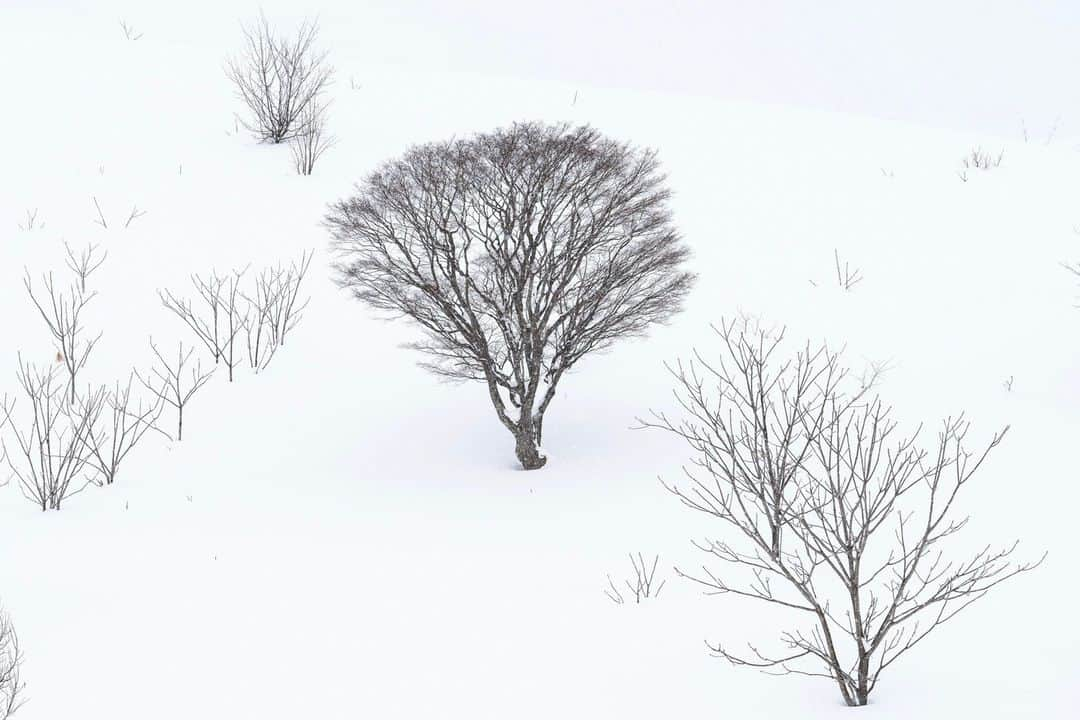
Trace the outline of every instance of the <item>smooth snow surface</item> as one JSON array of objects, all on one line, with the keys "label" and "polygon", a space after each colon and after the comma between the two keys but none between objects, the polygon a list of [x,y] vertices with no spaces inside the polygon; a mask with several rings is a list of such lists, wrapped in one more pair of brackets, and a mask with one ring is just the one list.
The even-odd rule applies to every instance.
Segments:
[{"label": "smooth snow surface", "polygon": [[[113,11],[53,2],[0,8],[4,104],[0,123],[0,392],[16,393],[16,356],[48,364],[55,351],[21,284],[24,269],[66,280],[62,242],[107,248],[87,326],[103,333],[85,378],[108,383],[150,363],[148,336],[164,347],[195,340],[156,300],[158,287],[187,291],[188,273],[287,261],[314,247],[306,316],[265,374],[215,379],[192,400],[181,444],[150,437],[127,458],[115,485],[78,494],[58,513],[40,513],[10,484],[0,490],[0,599],[21,634],[28,699],[17,720],[325,719],[776,718],[1068,718],[1080,707],[1080,634],[1075,617],[1080,399],[1080,287],[1060,263],[1080,259],[1080,156],[1067,141],[1045,145],[931,130],[818,112],[471,74],[396,62],[418,38],[367,21],[355,2],[324,16],[323,42],[337,71],[329,122],[339,141],[308,178],[294,175],[287,147],[260,146],[236,126],[222,59],[239,44],[236,21],[254,6],[191,14],[139,4],[125,18],[146,35],[127,42]],[[907,429],[925,421],[927,443],[945,415],[967,412],[976,445],[1007,423],[1013,427],[960,504],[973,516],[955,551],[1021,538],[1020,560],[1050,554],[1040,569],[1006,584],[944,626],[886,674],[868,709],[848,710],[827,681],[762,675],[709,656],[703,640],[774,647],[786,616],[733,597],[705,597],[670,571],[703,562],[689,542],[718,530],[663,491],[656,476],[676,477],[688,454],[672,437],[630,428],[647,410],[673,407],[664,361],[717,348],[708,324],[742,312],[788,328],[789,338],[843,345],[851,367],[888,362],[881,390]],[[676,194],[672,205],[700,277],[685,312],[670,326],[585,361],[566,380],[544,423],[548,467],[530,474],[515,469],[512,438],[497,422],[481,386],[444,384],[414,366],[410,325],[380,320],[330,284],[323,209],[376,165],[418,142],[489,129],[523,119],[590,123],[607,134],[657,148]],[[625,576],[628,551],[660,553],[667,587],[653,604],[615,606],[602,593],[606,574]],[[960,182],[960,158],[974,146],[1005,153],[1001,167]],[[850,293],[835,285],[834,249],[865,277]],[[18,229],[35,207],[40,230]],[[109,228],[99,227],[92,197],[100,204]],[[135,206],[146,214],[122,227]],[[300,16],[269,13],[284,25]]]}]

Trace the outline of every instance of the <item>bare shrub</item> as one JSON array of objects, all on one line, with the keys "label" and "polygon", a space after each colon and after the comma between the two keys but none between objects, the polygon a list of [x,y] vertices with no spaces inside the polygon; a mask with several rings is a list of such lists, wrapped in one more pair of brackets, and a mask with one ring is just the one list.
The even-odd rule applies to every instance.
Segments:
[{"label": "bare shrub", "polygon": [[80,492],[96,479],[96,471],[91,462],[88,443],[93,424],[104,398],[102,390],[90,393],[84,398],[68,399],[65,385],[58,381],[56,367],[43,370],[23,361],[20,356],[17,377],[25,398],[30,406],[29,420],[22,424],[11,415],[15,404],[6,405],[4,412],[16,441],[16,449],[14,453],[4,444],[8,464],[24,495],[43,510],[59,510],[64,500]]},{"label": "bare shrub", "polygon": [[190,363],[194,349],[190,348],[185,352],[183,342],[179,343],[175,362],[171,362],[163,356],[151,339],[149,343],[157,361],[147,375],[143,376],[136,371],[135,375],[146,389],[177,411],[177,426],[176,441],[182,441],[184,422],[184,409],[196,392],[204,386],[213,375],[214,369],[203,373],[200,361],[196,360],[194,364]]},{"label": "bare shrub", "polygon": [[698,355],[671,368],[684,416],[676,421],[657,413],[647,424],[683,437],[693,452],[685,486],[665,485],[686,506],[712,517],[732,532],[725,539],[694,543],[725,569],[678,574],[701,585],[710,594],[730,594],[791,610],[804,621],[780,634],[781,652],[764,652],[751,645],[747,654],[736,654],[717,644],[710,648],[736,665],[829,679],[837,685],[846,705],[865,705],[883,672],[933,631],[998,584],[1037,565],[1011,562],[1016,543],[994,551],[988,546],[959,561],[947,561],[941,545],[965,526],[967,518],[955,514],[956,499],[1006,433],[1005,427],[979,452],[966,449],[967,423],[961,418],[946,419],[931,450],[919,447],[919,431],[901,436],[888,408],[865,387],[845,392],[847,372],[827,347],[807,348],[784,360],[774,356],[782,338],[734,322],[717,328],[725,352],[713,363]]},{"label": "bare shrub", "polygon": [[77,376],[85,365],[92,350],[100,338],[101,334],[90,340],[84,340],[81,314],[97,293],[87,294],[72,286],[67,293],[57,290],[51,273],[42,276],[42,283],[48,303],[41,301],[35,294],[28,271],[24,278],[24,285],[33,303],[46,324],[56,343],[57,360],[63,364],[67,370],[70,403],[75,401]]},{"label": "bare shrub", "polygon": [[322,118],[322,97],[334,70],[326,63],[326,53],[318,51],[315,46],[319,29],[317,21],[305,21],[291,38],[278,35],[270,25],[265,15],[261,12],[258,20],[249,26],[241,24],[246,44],[241,53],[227,62],[226,74],[235,86],[236,95],[248,109],[250,118],[243,121],[244,126],[263,142],[280,143],[304,133],[311,118]]},{"label": "bare shrub", "polygon": [[976,170],[980,170],[984,171],[996,168],[1000,166],[1003,158],[1004,150],[1001,151],[995,156],[979,147],[975,147],[960,160],[962,164],[961,169],[957,171],[960,178],[966,183],[969,177],[969,171]]},{"label": "bare shrub", "polygon": [[327,150],[335,144],[335,138],[327,133],[325,127],[325,113],[322,108],[310,106],[303,112],[301,124],[302,130],[291,139],[290,147],[296,172],[301,175],[311,175],[315,164]]},{"label": "bare shrub", "polygon": [[65,240],[66,263],[68,268],[78,277],[80,294],[86,295],[88,277],[101,266],[107,258],[107,251],[102,252],[100,256],[96,255],[100,246],[90,243],[77,256]]},{"label": "bare shrub", "polygon": [[[131,391],[134,372],[122,386],[118,381],[112,390],[105,394],[87,438],[88,450],[104,484],[109,485],[115,481],[120,464],[148,431],[158,429],[156,424],[165,406],[163,399],[155,393],[155,402],[133,401]],[[107,424],[103,428],[97,421],[104,412]]]},{"label": "bare shrub", "polygon": [[7,720],[15,715],[25,701],[23,697],[26,685],[21,679],[21,669],[23,657],[16,631],[8,615],[0,607],[0,720]]},{"label": "bare shrub", "polygon": [[[634,573],[633,578],[623,580],[629,597],[633,598],[635,604],[639,604],[646,599],[658,597],[667,580],[663,580],[655,586],[655,576],[659,558],[657,554],[649,566],[640,552],[635,556],[632,552],[629,556]],[[608,578],[608,588],[603,592],[615,603],[621,605],[627,601],[619,587],[609,573]]]},{"label": "bare shrub", "polygon": [[524,469],[541,468],[547,461],[541,449],[543,418],[564,374],[587,354],[608,348],[621,338],[643,335],[652,324],[666,321],[679,311],[694,277],[681,268],[689,253],[675,229],[668,205],[669,193],[655,153],[605,138],[593,128],[525,123],[468,138],[418,146],[373,172],[359,187],[357,195],[332,204],[325,221],[333,236],[338,284],[375,309],[410,318],[423,329],[424,339],[412,346],[426,355],[425,367],[446,378],[483,381],[498,418],[514,437],[516,456]]}]

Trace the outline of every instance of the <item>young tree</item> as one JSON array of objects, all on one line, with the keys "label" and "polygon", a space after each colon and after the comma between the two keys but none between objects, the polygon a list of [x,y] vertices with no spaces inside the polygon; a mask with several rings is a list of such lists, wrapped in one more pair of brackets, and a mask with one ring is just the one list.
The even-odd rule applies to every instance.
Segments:
[{"label": "young tree", "polygon": [[719,645],[709,647],[732,664],[824,678],[836,683],[846,705],[864,706],[884,671],[934,630],[1000,583],[1037,565],[1011,562],[1016,543],[994,551],[988,546],[959,561],[946,560],[941,545],[967,523],[955,514],[956,499],[1006,433],[1002,429],[982,451],[970,452],[965,445],[968,424],[961,419],[946,419],[931,451],[918,446],[919,431],[901,437],[887,407],[864,384],[846,393],[847,373],[827,348],[805,349],[784,362],[774,357],[782,337],[731,322],[718,329],[725,351],[714,364],[695,353],[694,360],[672,368],[684,417],[677,421],[657,413],[646,425],[671,431],[685,440],[693,452],[687,486],[664,485],[688,507],[716,518],[731,531],[729,537],[696,545],[727,569],[722,573],[703,566],[699,574],[677,573],[702,585],[709,594],[730,594],[789,609],[804,621],[780,634],[783,652],[765,653],[751,645],[747,654],[736,654]]},{"label": "young tree", "polygon": [[308,131],[314,119],[320,122],[325,110],[322,97],[334,70],[326,63],[326,54],[315,48],[319,27],[317,21],[305,21],[292,38],[277,35],[265,15],[261,13],[259,19],[251,26],[241,25],[246,45],[241,54],[227,61],[226,74],[235,86],[237,97],[246,105],[251,117],[243,125],[263,142],[281,143]]},{"label": "young tree", "polygon": [[98,417],[108,408],[108,412],[104,413],[108,425],[104,427],[98,424],[96,416],[87,440],[92,462],[99,472],[105,484],[111,484],[115,481],[120,464],[148,431],[158,429],[156,423],[166,405],[160,395],[155,395],[155,402],[148,404],[139,399],[136,405],[132,398],[131,391],[134,372],[122,387],[117,381],[113,390],[104,395],[104,400],[99,409]]},{"label": "young tree", "polygon": [[7,614],[0,608],[0,720],[9,720],[24,703],[22,696],[26,685],[21,679],[22,654],[17,634]]},{"label": "young tree", "polygon": [[694,277],[682,267],[689,253],[675,229],[668,204],[669,194],[655,153],[606,138],[590,127],[525,123],[464,139],[421,145],[376,170],[359,187],[356,195],[332,205],[325,221],[333,236],[338,283],[372,308],[409,317],[422,327],[426,338],[413,346],[427,356],[426,367],[447,378],[483,381],[500,422],[514,435],[517,458],[525,469],[541,468],[547,460],[540,449],[544,415],[564,374],[587,354],[607,348],[622,337],[642,335],[650,325],[667,320],[680,310]]},{"label": "young tree", "polygon": [[325,113],[322,108],[310,106],[301,114],[300,125],[303,129],[294,136],[290,142],[290,149],[292,153],[294,168],[298,174],[307,176],[312,174],[315,164],[329,148],[335,144],[336,139],[326,131]]},{"label": "young tree", "polygon": [[51,273],[43,275],[42,282],[49,302],[42,302],[35,294],[29,273],[24,276],[24,285],[28,294],[48,328],[56,343],[57,359],[66,367],[68,378],[69,401],[74,403],[76,398],[76,385],[78,374],[84,367],[92,350],[101,337],[100,333],[91,340],[84,340],[81,314],[97,293],[86,294],[73,286],[66,294],[61,290],[57,290]]},{"label": "young tree", "polygon": [[189,364],[193,351],[193,347],[184,352],[183,342],[179,343],[176,360],[173,364],[163,356],[151,339],[150,345],[157,362],[145,377],[137,372],[135,374],[144,387],[152,392],[163,402],[173,407],[177,412],[177,442],[182,440],[184,421],[184,410],[193,395],[207,383],[215,370],[203,372],[200,363],[197,359],[194,365]]}]

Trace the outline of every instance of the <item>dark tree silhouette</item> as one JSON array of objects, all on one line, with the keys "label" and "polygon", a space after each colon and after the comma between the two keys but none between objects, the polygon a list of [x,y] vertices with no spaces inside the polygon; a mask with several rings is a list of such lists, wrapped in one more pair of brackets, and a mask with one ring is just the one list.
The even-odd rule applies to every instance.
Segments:
[{"label": "dark tree silhouette", "polygon": [[380,167],[358,186],[355,196],[332,204],[325,222],[332,233],[338,283],[374,309],[411,318],[424,329],[425,338],[413,346],[428,356],[424,366],[447,378],[484,381],[500,422],[515,436],[517,458],[525,469],[541,468],[547,460],[540,450],[544,415],[564,374],[588,353],[605,349],[622,337],[642,335],[650,325],[666,321],[680,309],[694,277],[682,267],[689,254],[673,225],[665,182],[655,152],[606,138],[590,127],[525,123],[473,137],[418,146]]}]

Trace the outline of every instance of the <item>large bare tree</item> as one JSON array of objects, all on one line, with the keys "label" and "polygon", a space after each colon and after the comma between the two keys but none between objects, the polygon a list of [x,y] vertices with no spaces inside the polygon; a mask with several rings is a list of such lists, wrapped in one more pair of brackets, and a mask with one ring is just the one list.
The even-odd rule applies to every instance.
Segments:
[{"label": "large bare tree", "polygon": [[682,267],[689,254],[673,224],[665,180],[654,152],[609,139],[590,127],[522,123],[486,134],[418,146],[377,169],[359,185],[354,196],[332,204],[325,222],[332,232],[338,283],[374,309],[409,317],[423,327],[425,338],[413,346],[425,354],[427,368],[447,378],[484,381],[499,420],[515,437],[517,458],[525,469],[541,468],[547,460],[541,450],[543,419],[563,375],[587,354],[607,348],[620,338],[643,334],[650,325],[667,320],[680,309],[694,277]]},{"label": "large bare tree", "polygon": [[724,350],[714,362],[699,356],[673,367],[682,418],[656,414],[646,425],[665,429],[686,440],[693,453],[685,485],[665,484],[686,506],[717,519],[728,531],[724,538],[695,544],[724,569],[702,568],[696,573],[677,573],[698,583],[710,594],[730,594],[790,610],[800,622],[780,633],[781,651],[769,652],[752,645],[742,654],[714,644],[710,649],[737,665],[824,678],[836,683],[846,704],[864,706],[884,671],[937,628],[1000,583],[1038,565],[1012,562],[1015,542],[997,550],[987,546],[958,561],[948,560],[943,543],[965,527],[967,518],[957,514],[957,499],[1008,429],[1001,430],[979,452],[966,449],[967,424],[962,418],[945,420],[931,449],[921,448],[917,431],[901,436],[887,406],[871,394],[870,383],[851,383],[837,356],[824,347],[807,347],[786,360],[777,357],[782,337],[741,322],[718,327]]}]

